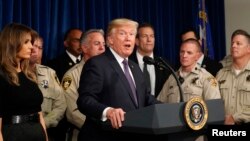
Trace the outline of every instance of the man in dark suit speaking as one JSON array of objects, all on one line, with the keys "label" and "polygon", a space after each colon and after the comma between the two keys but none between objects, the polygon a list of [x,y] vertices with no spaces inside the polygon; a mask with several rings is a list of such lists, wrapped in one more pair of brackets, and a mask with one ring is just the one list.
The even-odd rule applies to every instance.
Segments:
[{"label": "man in dark suit speaking", "polygon": [[143,74],[138,65],[128,59],[129,55],[133,52],[138,24],[137,22],[127,19],[121,18],[123,19],[115,19],[110,22],[107,29],[107,44],[109,48],[102,54],[88,60],[83,68],[78,89],[79,95],[77,102],[78,107],[81,112],[86,115],[86,120],[78,136],[78,140],[91,141],[122,140],[122,139],[119,133],[109,132],[102,130],[98,123],[103,121],[110,120],[113,128],[118,129],[122,126],[122,121],[124,121],[124,114],[129,111],[135,110],[150,105],[159,103],[150,93],[150,89],[146,85]]}]

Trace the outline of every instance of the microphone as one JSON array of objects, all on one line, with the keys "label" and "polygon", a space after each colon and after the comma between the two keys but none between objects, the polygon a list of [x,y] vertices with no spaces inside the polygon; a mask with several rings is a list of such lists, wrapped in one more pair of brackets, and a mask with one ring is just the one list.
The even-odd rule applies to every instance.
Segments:
[{"label": "microphone", "polygon": [[154,65],[159,68],[160,68],[169,69],[165,67],[165,65],[164,67],[162,63],[156,60],[155,60],[152,58],[148,56],[144,56],[143,59],[144,62],[149,65]]},{"label": "microphone", "polygon": [[143,59],[143,61],[147,64],[152,65],[156,65],[154,66],[170,70],[174,77],[177,83],[179,89],[180,95],[180,102],[183,102],[183,91],[181,87],[181,84],[174,70],[165,60],[160,57],[159,57],[155,60],[152,58],[148,56],[144,56]]}]

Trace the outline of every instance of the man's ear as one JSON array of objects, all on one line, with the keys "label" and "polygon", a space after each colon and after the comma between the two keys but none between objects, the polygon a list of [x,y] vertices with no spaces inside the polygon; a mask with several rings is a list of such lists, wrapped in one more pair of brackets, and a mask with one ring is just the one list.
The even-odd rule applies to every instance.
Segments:
[{"label": "man's ear", "polygon": [[198,61],[200,57],[202,52],[197,52],[196,57],[196,59],[194,60]]},{"label": "man's ear", "polygon": [[135,42],[136,46],[139,46],[139,39],[137,38],[136,37]]},{"label": "man's ear", "polygon": [[65,40],[64,43],[64,47],[67,48],[69,46],[67,40]]},{"label": "man's ear", "polygon": [[247,49],[248,53],[250,53],[250,45],[249,43]]},{"label": "man's ear", "polygon": [[199,39],[198,42],[199,42],[201,47],[202,47],[202,39]]},{"label": "man's ear", "polygon": [[107,36],[107,39],[108,45],[113,45],[113,38],[109,36]]},{"label": "man's ear", "polygon": [[84,54],[85,53],[87,52],[87,46],[83,44],[82,46],[81,44],[81,48]]}]

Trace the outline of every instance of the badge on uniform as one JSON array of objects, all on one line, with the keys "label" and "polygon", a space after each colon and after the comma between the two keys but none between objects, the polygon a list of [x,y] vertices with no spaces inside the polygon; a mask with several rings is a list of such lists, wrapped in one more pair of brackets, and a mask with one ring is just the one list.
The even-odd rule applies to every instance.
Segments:
[{"label": "badge on uniform", "polygon": [[215,78],[213,77],[209,77],[208,80],[210,82],[211,86],[217,87],[215,86],[217,86],[217,82]]},{"label": "badge on uniform", "polygon": [[48,81],[46,80],[42,80],[41,85],[43,88],[48,88]]},{"label": "badge on uniform", "polygon": [[67,90],[68,87],[70,87],[72,80],[72,78],[67,76],[64,78],[63,78],[62,82],[62,86],[64,90]]}]

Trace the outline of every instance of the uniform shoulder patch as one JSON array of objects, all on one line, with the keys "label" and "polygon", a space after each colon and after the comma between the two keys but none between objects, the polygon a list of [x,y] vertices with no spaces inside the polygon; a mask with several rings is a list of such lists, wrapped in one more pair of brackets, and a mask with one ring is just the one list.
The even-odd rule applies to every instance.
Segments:
[{"label": "uniform shoulder patch", "polygon": [[46,89],[47,88],[49,87],[48,80],[42,80],[41,82],[41,86]]},{"label": "uniform shoulder patch", "polygon": [[67,77],[63,78],[62,82],[62,86],[64,90],[68,90],[66,89],[69,88],[72,82],[72,78],[68,76],[65,76]]},{"label": "uniform shoulder patch", "polygon": [[206,79],[210,82],[211,86],[216,87],[217,85],[217,81],[215,77],[209,77]]}]

